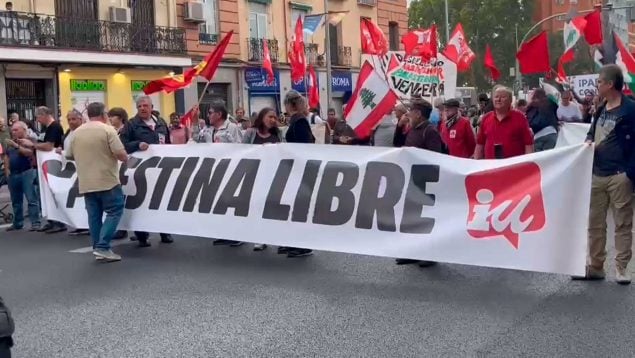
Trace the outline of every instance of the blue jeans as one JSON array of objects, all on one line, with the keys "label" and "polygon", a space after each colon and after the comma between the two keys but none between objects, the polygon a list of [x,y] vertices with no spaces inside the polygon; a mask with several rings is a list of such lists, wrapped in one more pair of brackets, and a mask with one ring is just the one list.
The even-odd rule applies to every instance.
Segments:
[{"label": "blue jeans", "polygon": [[22,228],[24,224],[24,214],[23,203],[24,197],[26,198],[28,207],[28,213],[31,224],[31,226],[36,228],[40,226],[40,205],[36,190],[34,183],[34,179],[36,175],[36,169],[30,169],[23,172],[9,175],[8,182],[14,217],[13,223],[13,227],[18,228]]},{"label": "blue jeans", "polygon": [[[121,185],[118,185],[113,188],[105,191],[84,193],[85,206],[87,211],[89,228],[90,234],[93,241],[93,249],[98,250],[110,250],[110,243],[115,234],[118,225],[122,217],[124,208],[124,196]],[[104,220],[103,213],[107,213]]]}]

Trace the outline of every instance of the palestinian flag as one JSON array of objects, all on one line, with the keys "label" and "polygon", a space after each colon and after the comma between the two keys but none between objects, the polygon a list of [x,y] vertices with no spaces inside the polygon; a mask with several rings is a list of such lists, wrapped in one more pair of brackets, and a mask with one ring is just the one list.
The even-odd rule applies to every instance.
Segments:
[{"label": "palestinian flag", "polygon": [[604,58],[600,50],[596,48],[594,51],[593,57],[595,65],[596,65],[596,71],[598,71],[603,65]]},{"label": "palestinian flag", "polygon": [[631,92],[635,92],[635,60],[628,50],[626,48],[618,36],[613,32],[613,44],[616,50],[615,53],[615,62],[622,70],[624,77],[624,81],[628,86]]},{"label": "palestinian flag", "polygon": [[391,110],[396,103],[398,98],[395,94],[389,87],[384,77],[380,75],[368,61],[366,61],[360,71],[355,90],[352,95],[351,100],[347,105],[345,109],[344,116],[346,122],[355,132],[359,138],[368,138],[376,124]]},{"label": "palestinian flag", "polygon": [[550,100],[557,105],[560,101],[560,95],[562,88],[558,88],[561,86],[555,85],[544,81],[541,83],[541,87],[545,90],[546,94],[549,99]]}]

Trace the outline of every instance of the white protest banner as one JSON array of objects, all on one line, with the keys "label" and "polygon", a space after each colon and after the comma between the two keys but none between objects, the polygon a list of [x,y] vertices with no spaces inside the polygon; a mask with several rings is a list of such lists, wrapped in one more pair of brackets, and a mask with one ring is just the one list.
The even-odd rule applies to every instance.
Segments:
[{"label": "white protest banner", "polygon": [[572,87],[578,97],[583,98],[587,95],[591,95],[592,96],[597,94],[597,84],[598,74],[590,74],[588,75],[583,75],[569,76],[568,80]]},{"label": "white protest banner", "polygon": [[[144,152],[135,153],[120,171],[126,197],[126,209],[120,229],[160,232],[389,257],[420,259],[463,264],[567,274],[584,274],[592,160],[592,148],[583,144],[502,160],[474,160],[457,158],[413,148],[347,147],[303,144],[253,145],[229,144],[190,144],[186,145],[154,145]],[[61,157],[53,152],[39,152],[41,190],[48,218],[84,228],[87,222],[83,199],[78,195],[74,162],[62,165]]]},{"label": "white protest banner", "polygon": [[[438,58],[430,61],[422,61],[420,57],[407,57],[403,51],[389,51],[384,57],[380,59],[376,56],[362,55],[362,61],[367,60],[372,63],[376,70],[381,72],[383,70],[383,75],[386,76],[389,86],[400,99],[405,100],[419,96],[431,102],[436,98],[440,97],[447,99],[455,97],[457,78],[457,65],[448,59],[439,52]],[[393,69],[389,71],[389,63],[394,54],[399,62],[399,66],[397,70]]]},{"label": "white protest banner", "polygon": [[559,130],[556,144],[556,148],[564,147],[572,145],[576,145],[585,142],[587,134],[591,125],[587,123],[568,123],[564,122],[561,126]]}]

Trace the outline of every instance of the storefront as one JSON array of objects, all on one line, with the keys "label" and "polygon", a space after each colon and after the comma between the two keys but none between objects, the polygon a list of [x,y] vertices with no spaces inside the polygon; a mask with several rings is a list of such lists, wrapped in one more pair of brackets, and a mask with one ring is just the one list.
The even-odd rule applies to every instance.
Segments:
[{"label": "storefront", "polygon": [[280,77],[278,69],[274,69],[274,79],[273,83],[267,83],[265,71],[261,68],[246,68],[244,72],[245,74],[245,82],[247,86],[248,92],[249,103],[247,111],[249,113],[257,112],[266,107],[274,108],[279,114],[280,110]]},{"label": "storefront", "polygon": [[[65,126],[65,115],[70,109],[75,109],[85,114],[87,105],[92,102],[103,102],[107,108],[118,107],[124,108],[132,118],[136,113],[135,99],[143,94],[143,88],[148,81],[166,76],[167,72],[159,70],[153,70],[101,68],[75,67],[66,69],[58,73],[59,87],[59,95],[63,122]],[[157,93],[151,96],[153,100],[154,109],[160,112],[162,117],[167,118],[169,114],[175,111],[174,94]]]},{"label": "storefront", "polygon": [[333,71],[331,75],[331,100],[333,108],[335,108],[337,114],[341,117],[343,105],[348,102],[352,94],[353,89],[352,86],[352,79],[351,72],[347,71]]}]

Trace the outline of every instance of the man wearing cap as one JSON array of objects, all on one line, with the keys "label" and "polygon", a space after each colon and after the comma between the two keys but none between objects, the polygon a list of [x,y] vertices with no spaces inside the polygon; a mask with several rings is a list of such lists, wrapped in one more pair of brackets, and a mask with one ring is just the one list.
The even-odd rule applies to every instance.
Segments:
[{"label": "man wearing cap", "polygon": [[443,103],[445,121],[441,123],[440,129],[442,138],[447,146],[451,156],[466,158],[470,158],[474,153],[476,145],[475,137],[469,120],[459,115],[460,102],[456,99],[450,99]]}]

